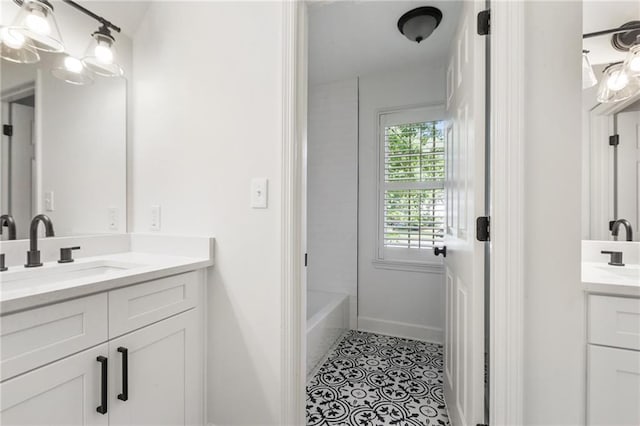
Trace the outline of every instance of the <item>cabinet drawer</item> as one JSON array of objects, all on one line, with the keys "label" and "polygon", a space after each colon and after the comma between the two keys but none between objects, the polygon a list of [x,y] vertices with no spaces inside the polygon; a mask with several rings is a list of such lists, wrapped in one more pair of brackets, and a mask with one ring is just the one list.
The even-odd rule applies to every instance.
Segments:
[{"label": "cabinet drawer", "polygon": [[640,364],[640,352],[637,351],[588,345],[588,388],[587,425],[612,426],[628,426],[640,424]]},{"label": "cabinet drawer", "polygon": [[107,295],[104,293],[8,315],[1,318],[0,325],[0,380],[4,380],[107,340]]},{"label": "cabinet drawer", "polygon": [[640,299],[591,295],[589,298],[589,343],[611,346],[630,349],[640,350]]},{"label": "cabinet drawer", "polygon": [[177,275],[127,287],[109,292],[109,337],[119,336],[128,332],[158,321],[196,306],[199,292],[199,276],[197,272],[192,272],[184,274]]}]

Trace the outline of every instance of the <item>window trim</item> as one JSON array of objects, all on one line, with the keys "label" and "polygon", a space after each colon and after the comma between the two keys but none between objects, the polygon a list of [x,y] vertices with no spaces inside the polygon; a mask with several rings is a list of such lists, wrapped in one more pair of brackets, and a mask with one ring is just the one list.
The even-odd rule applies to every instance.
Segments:
[{"label": "window trim", "polygon": [[384,172],[385,126],[417,122],[446,121],[446,112],[444,103],[412,106],[378,110],[375,122],[377,139],[376,148],[376,189],[377,193],[376,198],[377,205],[376,212],[376,239],[373,263],[375,268],[414,271],[440,272],[442,268],[442,260],[426,250],[419,250],[407,248],[400,248],[384,247]]}]

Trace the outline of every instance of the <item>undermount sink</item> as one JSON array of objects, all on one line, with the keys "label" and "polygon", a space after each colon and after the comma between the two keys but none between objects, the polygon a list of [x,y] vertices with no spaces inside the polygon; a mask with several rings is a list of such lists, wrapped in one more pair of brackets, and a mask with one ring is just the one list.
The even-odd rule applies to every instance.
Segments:
[{"label": "undermount sink", "polygon": [[584,282],[611,284],[619,284],[636,286],[640,286],[640,265],[634,264],[628,264],[624,266],[614,266],[606,264],[596,263],[583,263],[582,277]]},{"label": "undermount sink", "polygon": [[71,280],[82,278],[101,276],[106,274],[124,271],[143,266],[138,264],[108,260],[95,260],[97,261],[70,263],[71,264],[46,264],[42,267],[7,271],[0,274],[0,281],[2,288],[13,285],[20,286],[32,286]]}]

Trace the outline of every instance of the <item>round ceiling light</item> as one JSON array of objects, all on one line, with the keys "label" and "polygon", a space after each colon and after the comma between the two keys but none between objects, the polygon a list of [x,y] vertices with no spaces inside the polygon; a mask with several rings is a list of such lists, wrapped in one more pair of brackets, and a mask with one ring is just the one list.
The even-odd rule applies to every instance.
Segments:
[{"label": "round ceiling light", "polygon": [[420,7],[409,11],[400,17],[398,21],[398,28],[401,33],[410,40],[419,43],[431,35],[434,30],[438,27],[442,19],[442,13],[438,8],[426,6],[428,7]]}]

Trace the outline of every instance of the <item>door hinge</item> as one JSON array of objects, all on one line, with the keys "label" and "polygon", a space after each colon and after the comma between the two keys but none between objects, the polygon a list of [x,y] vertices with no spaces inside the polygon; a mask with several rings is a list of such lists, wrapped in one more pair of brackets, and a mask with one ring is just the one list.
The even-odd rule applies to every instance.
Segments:
[{"label": "door hinge", "polygon": [[490,241],[490,217],[486,216],[482,216],[477,218],[476,223],[476,236],[477,240],[483,242]]},{"label": "door hinge", "polygon": [[477,31],[478,35],[486,35],[490,34],[490,9],[482,11],[478,13],[477,18]]},{"label": "door hinge", "polygon": [[609,137],[609,145],[612,146],[618,146],[619,144],[619,136],[620,135],[616,134]]},{"label": "door hinge", "polygon": [[307,267],[308,265],[308,253],[305,253],[304,256],[304,266]]},{"label": "door hinge", "polygon": [[13,137],[13,125],[3,125],[3,135],[11,137],[12,135]]}]

